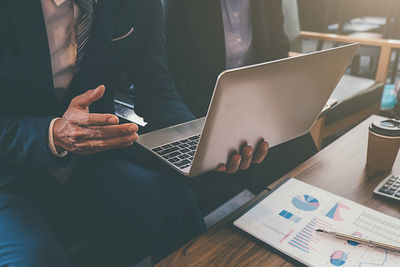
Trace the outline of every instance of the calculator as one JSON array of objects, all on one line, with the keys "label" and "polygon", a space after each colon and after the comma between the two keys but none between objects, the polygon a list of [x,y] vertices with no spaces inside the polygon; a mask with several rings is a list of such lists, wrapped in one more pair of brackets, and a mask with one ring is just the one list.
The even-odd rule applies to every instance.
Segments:
[{"label": "calculator", "polygon": [[400,175],[398,175],[390,174],[389,176],[384,179],[383,180],[374,190],[374,193],[378,195],[384,196],[393,199],[400,200]]}]

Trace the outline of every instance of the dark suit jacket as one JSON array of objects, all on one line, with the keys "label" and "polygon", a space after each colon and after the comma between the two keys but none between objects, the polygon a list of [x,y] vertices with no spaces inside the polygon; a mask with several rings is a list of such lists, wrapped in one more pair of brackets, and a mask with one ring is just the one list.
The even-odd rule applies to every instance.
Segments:
[{"label": "dark suit jacket", "polygon": [[[177,88],[193,113],[197,116],[205,116],[214,88],[217,76],[225,69],[225,47],[224,32],[220,0],[166,0],[167,4],[166,28],[167,44],[167,52],[169,57],[170,67],[177,84]],[[253,41],[255,53],[255,64],[280,58],[287,57],[289,49],[289,42],[283,28],[282,0],[251,0],[251,11],[253,31]]]},{"label": "dark suit jacket", "polygon": [[[73,80],[65,99],[59,100],[55,97],[52,78],[51,64],[46,30],[40,0],[0,0],[0,30],[1,34],[0,51],[0,185],[5,184],[20,176],[26,171],[49,167],[57,161],[48,148],[48,127],[51,119],[62,115],[73,97],[102,84],[106,85],[106,94],[102,99],[90,107],[91,112],[113,112],[113,100],[112,91],[118,84],[122,74],[126,73],[136,87],[136,111],[152,123],[151,128],[161,127],[186,121],[194,118],[182,101],[176,91],[167,69],[162,22],[162,8],[159,0],[100,0],[97,7],[94,28],[80,72]],[[113,38],[125,35],[133,26],[134,32],[126,38],[112,43]]]}]

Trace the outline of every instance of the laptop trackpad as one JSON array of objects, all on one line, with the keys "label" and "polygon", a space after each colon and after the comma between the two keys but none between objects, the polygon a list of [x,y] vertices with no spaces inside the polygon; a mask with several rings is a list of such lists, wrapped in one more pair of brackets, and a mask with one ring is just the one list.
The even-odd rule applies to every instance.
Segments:
[{"label": "laptop trackpad", "polygon": [[139,136],[137,143],[145,147],[150,149],[161,145],[192,136],[198,134],[202,132],[205,120],[205,117],[198,119],[185,123],[165,128],[158,130],[145,134]]}]

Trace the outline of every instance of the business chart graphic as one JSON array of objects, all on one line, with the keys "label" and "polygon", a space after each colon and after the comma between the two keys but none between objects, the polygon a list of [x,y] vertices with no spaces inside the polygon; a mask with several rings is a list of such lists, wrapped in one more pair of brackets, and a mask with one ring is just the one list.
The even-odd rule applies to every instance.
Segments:
[{"label": "business chart graphic", "polygon": [[329,223],[317,218],[314,218],[302,229],[290,240],[288,244],[293,247],[298,249],[303,252],[308,253],[312,252],[313,251],[317,251],[317,247],[316,244],[321,240],[315,235],[317,235],[315,231],[316,229],[321,228],[329,230],[334,230]]},{"label": "business chart graphic", "polygon": [[400,220],[325,191],[294,179],[290,179],[275,190],[245,214],[235,221],[236,226],[301,263],[308,266],[321,267],[400,267],[400,253],[397,253],[351,241],[339,239],[325,233],[316,232],[317,229],[340,232],[389,244],[400,246]]},{"label": "business chart graphic", "polygon": [[[358,246],[359,244],[358,242],[352,241],[347,241],[349,245],[354,246]],[[355,232],[351,235],[359,237],[363,237],[363,234],[359,232]]]},{"label": "business chart graphic", "polygon": [[292,203],[296,208],[301,210],[304,211],[313,211],[317,209],[320,205],[319,201],[315,198],[312,196],[305,194],[303,195],[298,195],[292,199]]},{"label": "business chart graphic", "polygon": [[337,266],[341,266],[345,264],[348,259],[348,255],[344,252],[341,250],[336,250],[330,257],[330,261],[332,265]]},{"label": "business chart graphic", "polygon": [[341,210],[350,210],[350,208],[344,204],[338,202],[338,203],[334,205],[334,206],[325,216],[337,221],[344,221],[344,220],[341,216]]},{"label": "business chart graphic", "polygon": [[381,238],[384,238],[391,242],[395,243],[400,244],[400,231],[397,229],[400,229],[400,223],[395,222],[385,219],[380,216],[364,211],[357,218],[352,224],[365,233],[372,232]]},{"label": "business chart graphic", "polygon": [[296,216],[292,213],[285,210],[283,210],[279,213],[279,217],[280,216],[291,221],[295,223],[297,223],[301,221],[301,218],[297,216]]},{"label": "business chart graphic", "polygon": [[[353,265],[353,266],[358,267],[396,267],[400,266],[400,255],[397,253],[392,253],[383,250],[379,251],[375,250],[369,251],[365,250],[360,256],[358,260]],[[351,258],[349,255],[349,259]]]}]

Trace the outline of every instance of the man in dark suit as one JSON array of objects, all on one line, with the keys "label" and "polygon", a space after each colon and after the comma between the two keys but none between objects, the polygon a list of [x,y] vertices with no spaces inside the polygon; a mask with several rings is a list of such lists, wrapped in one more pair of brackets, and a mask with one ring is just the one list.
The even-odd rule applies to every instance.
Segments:
[{"label": "man in dark suit", "polygon": [[[0,2],[0,31],[3,37],[0,46],[0,260],[0,266],[70,266],[64,247],[75,233],[72,225],[85,226],[96,236],[98,250],[93,262],[83,266],[127,266],[150,253],[156,262],[205,229],[202,216],[192,191],[177,177],[156,171],[156,167],[144,161],[135,144],[127,150],[138,138],[138,126],[131,123],[119,124],[119,119],[113,114],[113,92],[119,85],[122,76],[128,76],[136,88],[136,111],[149,121],[146,131],[188,121],[194,118],[176,91],[167,69],[162,22],[162,8],[159,0],[25,0],[21,1],[5,0]],[[240,162],[249,163],[253,156],[238,154],[227,166],[237,170]],[[269,149],[266,144],[253,159],[261,162]],[[65,187],[57,186],[56,179]]]},{"label": "man in dark suit", "polygon": [[[284,18],[282,12],[282,0],[165,0],[167,49],[170,69],[175,79],[177,88],[186,103],[195,116],[200,117],[205,116],[211,99],[218,75],[224,70],[288,57],[289,41],[284,31]],[[236,175],[240,184],[244,185],[254,193],[260,193],[267,185],[304,161],[317,151],[310,135],[307,135],[270,149],[265,162],[249,171]],[[227,185],[228,178],[215,177],[209,181],[215,185],[218,180],[221,185],[216,195],[220,195],[222,191],[232,190],[227,195],[231,197],[241,189],[232,181]],[[199,202],[209,202],[210,197]],[[198,179],[197,183],[205,183]],[[202,188],[209,188],[203,184]],[[282,103],[283,109],[286,103]],[[197,193],[201,197],[202,193]]]},{"label": "man in dark suit", "polygon": [[[0,1],[0,30],[2,34],[0,48],[0,266],[71,266],[59,236],[69,237],[67,233],[61,234],[54,229],[67,228],[76,221],[80,224],[86,223],[104,245],[105,253],[95,256],[101,260],[94,266],[127,266],[151,252],[156,262],[205,229],[194,195],[181,181],[141,166],[137,160],[125,157],[122,148],[132,145],[137,138],[138,127],[133,124],[120,124],[113,112],[113,91],[123,72],[127,73],[138,89],[137,110],[146,116],[152,129],[190,120],[194,117],[182,102],[168,74],[164,55],[161,7],[158,0],[137,1],[43,0]],[[52,185],[57,178],[62,179],[66,189],[54,192]],[[59,200],[64,192],[68,200]],[[113,152],[104,151],[118,149]]]}]

